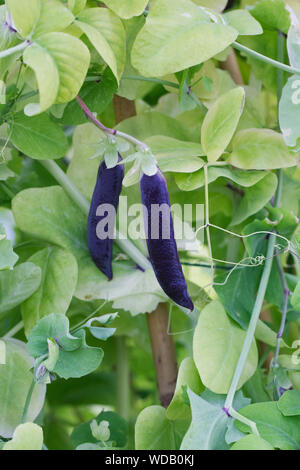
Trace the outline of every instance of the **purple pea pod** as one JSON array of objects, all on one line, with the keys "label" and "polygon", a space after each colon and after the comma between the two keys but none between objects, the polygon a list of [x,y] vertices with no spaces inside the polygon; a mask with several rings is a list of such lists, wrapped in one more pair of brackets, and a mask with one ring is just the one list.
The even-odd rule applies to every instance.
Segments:
[{"label": "purple pea pod", "polygon": [[[113,245],[113,230],[115,226],[115,217],[118,208],[120,195],[122,188],[122,183],[124,176],[124,170],[123,165],[118,165],[112,168],[107,168],[104,159],[99,167],[96,185],[93,193],[88,220],[88,245],[91,256],[97,267],[107,276],[110,281],[113,277],[112,267]],[[98,226],[104,220],[113,215],[114,220],[109,220],[109,227],[106,236],[99,236]],[[119,153],[119,162],[122,160]],[[110,209],[109,212],[105,208]]]},{"label": "purple pea pod", "polygon": [[152,264],[156,277],[162,289],[168,296],[172,300],[179,305],[193,311],[194,307],[193,303],[187,291],[187,287],[178,253],[174,232],[174,228],[170,205],[169,196],[165,178],[159,168],[157,173],[152,176],[142,175],[140,182],[141,195],[144,208],[144,221],[146,238],[150,260]]}]

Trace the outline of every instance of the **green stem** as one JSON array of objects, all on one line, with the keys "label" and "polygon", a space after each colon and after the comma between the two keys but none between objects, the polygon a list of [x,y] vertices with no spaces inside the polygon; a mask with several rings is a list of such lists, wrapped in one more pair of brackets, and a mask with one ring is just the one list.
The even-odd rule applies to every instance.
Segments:
[{"label": "green stem", "polygon": [[21,423],[22,424],[26,423],[28,411],[30,404],[31,400],[35,385],[35,381],[36,380],[32,379],[27,395],[24,407]]},{"label": "green stem", "polygon": [[11,338],[17,334],[20,331],[24,328],[24,323],[25,322],[21,321],[12,328],[4,335],[3,339]]},{"label": "green stem", "polygon": [[[54,161],[50,160],[39,160],[40,164],[44,166],[47,170],[56,180],[64,189],[69,196],[79,207],[85,215],[89,215],[90,204],[78,190],[66,174]],[[117,232],[116,237],[116,242],[123,251],[135,262],[143,269],[151,269],[151,264],[148,260],[135,246],[132,242]]]},{"label": "green stem", "polygon": [[273,66],[274,67],[283,71],[293,74],[300,74],[300,69],[285,64],[276,60],[270,58],[245,46],[241,45],[240,43],[234,42],[232,45],[232,47],[247,55],[251,56],[256,59],[266,63]]},{"label": "green stem", "polygon": [[116,336],[116,351],[117,361],[116,365],[117,369],[117,411],[124,419],[128,420],[130,415],[130,375],[129,360],[128,349],[126,343],[126,336]]},{"label": "green stem", "polygon": [[83,111],[87,118],[88,118],[99,128],[105,133],[109,135],[116,136],[120,137],[137,146],[145,150],[145,151],[149,151],[150,150],[148,146],[144,143],[130,135],[115,129],[112,129],[105,126],[96,118],[92,112],[80,97],[81,96],[77,96],[76,99],[79,105]]},{"label": "green stem", "polygon": [[[145,81],[147,82],[159,84],[164,86],[173,87],[171,88],[179,89],[179,84],[169,81],[162,79],[145,77],[141,76],[126,76],[121,78],[123,79],[121,80],[132,80]],[[189,90],[188,94],[201,110],[205,111],[207,109],[206,108],[197,97],[191,90]]]},{"label": "green stem", "polygon": [[28,40],[27,40],[22,43],[18,45],[8,49],[0,52],[0,59],[4,58],[11,55],[15,53],[23,50],[30,45],[30,41]]},{"label": "green stem", "polygon": [[[254,307],[252,313],[251,318],[241,353],[236,367],[231,385],[226,399],[225,406],[226,409],[231,409],[232,407],[234,396],[236,391],[249,354],[258,321],[263,304],[269,280],[275,251],[276,239],[275,234],[271,234],[268,242],[266,259]],[[278,185],[275,198],[274,206],[279,207],[282,195],[283,177],[282,169],[278,171]],[[280,70],[277,76],[277,83],[278,101],[279,101],[281,94],[283,82],[282,74],[285,69],[284,67],[278,67]],[[278,36],[278,57],[282,59],[284,52],[284,43],[282,34],[279,31]],[[278,64],[280,63],[276,61],[271,61]]]},{"label": "green stem", "polygon": [[272,234],[269,239],[266,260],[262,276],[260,282],[259,288],[254,307],[252,313],[251,318],[241,353],[234,374],[230,388],[226,399],[225,406],[228,410],[232,408],[233,400],[242,374],[250,351],[261,309],[263,304],[266,291],[271,271],[275,246],[276,240],[276,236]]},{"label": "green stem", "polygon": [[179,89],[179,85],[176,83],[169,81],[161,79],[156,78],[152,78],[140,76],[124,76],[123,75],[122,80],[135,80],[148,82],[158,84],[165,86],[168,86],[174,88]]},{"label": "green stem", "polygon": [[259,436],[259,433],[255,422],[250,420],[239,413],[231,407],[229,410],[228,410],[231,417],[249,426],[252,431],[252,433],[258,436]]}]

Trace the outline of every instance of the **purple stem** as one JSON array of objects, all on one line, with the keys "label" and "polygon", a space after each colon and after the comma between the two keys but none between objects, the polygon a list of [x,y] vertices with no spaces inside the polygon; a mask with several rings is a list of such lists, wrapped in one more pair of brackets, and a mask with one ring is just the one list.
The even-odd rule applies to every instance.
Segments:
[{"label": "purple stem", "polygon": [[113,129],[108,128],[105,126],[97,119],[84,102],[79,95],[76,98],[76,99],[79,105],[82,109],[87,118],[89,118],[95,125],[106,133],[112,135],[116,135],[117,131]]}]

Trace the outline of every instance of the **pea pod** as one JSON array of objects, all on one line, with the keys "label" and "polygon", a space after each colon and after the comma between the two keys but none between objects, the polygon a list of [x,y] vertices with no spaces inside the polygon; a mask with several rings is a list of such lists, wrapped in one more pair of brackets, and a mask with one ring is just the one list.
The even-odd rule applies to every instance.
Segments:
[{"label": "pea pod", "polygon": [[[119,199],[122,188],[122,183],[124,176],[124,170],[123,165],[118,165],[113,168],[107,168],[104,159],[99,167],[96,184],[92,198],[88,220],[88,245],[91,256],[97,267],[107,276],[110,281],[113,277],[112,267],[113,245],[113,240],[112,233],[107,233],[107,238],[99,238],[97,231],[98,224],[107,217],[107,211],[105,214],[105,206],[108,205],[114,209],[114,215],[113,226],[115,223],[115,217],[119,203]],[[119,154],[119,163],[122,159]],[[99,210],[102,205],[103,211]]]},{"label": "pea pod", "polygon": [[[193,303],[187,291],[187,287],[178,253],[174,232],[174,228],[170,205],[168,190],[165,179],[161,171],[158,169],[157,173],[152,176],[142,175],[140,182],[141,196],[144,209],[144,219],[146,238],[150,260],[152,264],[156,277],[162,289],[175,303],[192,311],[194,308]],[[163,208],[157,217],[158,207]]]}]

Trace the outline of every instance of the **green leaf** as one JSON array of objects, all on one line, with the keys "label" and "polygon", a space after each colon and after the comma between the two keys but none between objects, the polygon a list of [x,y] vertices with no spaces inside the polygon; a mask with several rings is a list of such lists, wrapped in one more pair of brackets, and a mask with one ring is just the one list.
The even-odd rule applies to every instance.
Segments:
[{"label": "green leaf", "polygon": [[75,23],[87,36],[102,58],[110,68],[118,81],[119,81],[125,65],[126,55],[126,40],[124,27],[120,19],[110,10],[103,8],[89,8],[80,13]]},{"label": "green leaf", "polygon": [[54,32],[62,31],[68,27],[73,21],[74,17],[70,10],[63,5],[59,1],[53,0],[41,0],[41,5],[39,17],[37,22],[33,30],[32,38],[37,38],[42,35],[47,33]]},{"label": "green leaf", "polygon": [[[99,367],[104,355],[102,348],[89,347],[85,341],[85,334],[84,330],[80,330],[71,336],[69,332],[69,321],[64,315],[58,314],[52,314],[41,319],[33,328],[30,333],[27,347],[31,355],[36,359],[48,353],[48,339],[53,338],[60,347],[59,356],[52,371],[60,377],[66,379],[71,377],[78,378],[88,374],[92,372]],[[46,362],[42,363],[46,366]]]},{"label": "green leaf", "polygon": [[87,0],[68,0],[68,8],[72,11],[74,15],[76,15],[82,11],[85,7],[87,2]]},{"label": "green leaf", "polygon": [[[0,365],[0,435],[5,438],[11,438],[15,429],[20,424],[24,408],[25,402],[33,377],[31,371],[33,364],[33,360],[28,354],[26,350],[25,344],[17,340],[5,340],[6,350],[6,363]],[[34,421],[42,409],[44,402],[46,389],[44,385],[35,385],[31,402],[28,410],[27,417],[27,421]]]},{"label": "green leaf", "polygon": [[185,141],[186,139],[188,142],[190,136],[190,132],[187,125],[186,127],[177,120],[161,113],[157,112],[146,112],[127,119],[123,121],[117,126],[117,130],[119,130],[129,134],[143,141],[147,138],[153,136],[161,135]]},{"label": "green leaf", "polygon": [[90,60],[90,56],[88,48],[82,41],[75,37],[65,33],[59,32],[52,32],[43,35],[25,50],[23,57],[24,63],[33,69],[36,75],[40,96],[40,104],[35,104],[27,105],[25,112],[30,115],[38,114],[46,110],[54,103],[65,103],[71,101],[78,93],[83,83],[86,76]]},{"label": "green leaf", "polygon": [[249,217],[260,211],[271,199],[276,191],[277,185],[277,176],[273,173],[269,173],[263,178],[255,185],[247,189],[240,203],[236,209],[234,213],[232,218],[231,225],[237,225],[241,223]]},{"label": "green leaf", "polygon": [[[214,301],[205,307],[200,316],[195,330],[193,344],[193,352],[194,360],[203,384],[212,391],[216,393],[227,393],[231,384],[233,376],[243,345],[246,333],[233,322],[227,315],[221,303],[217,301]],[[249,355],[240,380],[238,386],[239,389],[254,373],[257,367],[258,355],[257,348],[254,340]]]},{"label": "green leaf", "polygon": [[122,0],[122,3],[118,0],[105,0],[104,3],[119,16],[122,18],[127,19],[132,17],[141,15],[144,11],[148,3],[148,0],[135,0],[134,2],[131,0]]},{"label": "green leaf", "polygon": [[263,30],[259,22],[255,20],[247,10],[231,10],[233,11],[225,12],[223,16],[227,24],[231,26],[236,29],[239,33],[239,35],[258,35],[263,33]]},{"label": "green leaf", "polygon": [[258,436],[253,434],[249,434],[238,441],[232,446],[230,450],[239,450],[237,451],[244,450],[274,450],[274,448],[265,440]]},{"label": "green leaf", "polygon": [[151,8],[145,25],[138,34],[132,50],[132,65],[145,77],[160,76],[179,71],[206,61],[226,48],[236,39],[238,32],[229,26],[221,24],[211,23],[208,15],[202,10],[188,0],[175,0],[171,3],[167,0],[157,0]]},{"label": "green leaf", "polygon": [[291,299],[291,303],[295,310],[300,310],[300,280],[297,284],[295,289],[292,295]]},{"label": "green leaf", "polygon": [[30,261],[41,268],[42,272],[42,280],[39,289],[26,301],[22,305],[22,315],[25,327],[25,331],[27,335],[39,319],[52,313],[58,313],[65,314],[70,304],[76,288],[77,280],[77,262],[73,255],[68,251],[53,247],[49,247],[34,254],[29,260]]},{"label": "green leaf", "polygon": [[[128,434],[128,426],[124,418],[115,413],[111,411],[102,411],[95,419],[96,423],[99,424],[104,421],[107,421],[109,424],[110,435],[109,439],[115,443],[116,447],[125,447],[127,442]],[[93,419],[74,428],[71,437],[73,443],[75,447],[85,443],[94,443],[98,442],[96,438],[92,435],[91,424]]]},{"label": "green leaf", "polygon": [[[267,402],[265,403],[257,403],[248,406],[239,411],[242,415],[256,423],[258,431],[261,437],[271,444],[274,447],[283,450],[300,450],[300,416],[285,417],[279,410],[276,402]],[[237,428],[246,432],[249,431],[249,427],[241,423],[236,423]]]},{"label": "green leaf", "polygon": [[18,0],[6,0],[6,4],[9,11],[12,17],[17,30],[24,38],[31,34],[39,18],[41,8],[41,4],[40,0],[22,0],[22,3]]},{"label": "green leaf", "polygon": [[[239,42],[245,46],[254,50],[272,59],[277,60],[277,31],[271,31],[265,30],[263,34],[256,36],[239,36]],[[276,78],[277,72],[273,65],[262,61],[248,55],[242,52],[241,55],[244,56],[254,74],[257,79],[262,81],[263,85],[272,93],[276,94]]]},{"label": "green leaf", "polygon": [[[267,172],[248,171],[233,169],[230,167],[209,166],[207,170],[208,176],[208,182],[209,184],[215,181],[219,178],[224,178],[228,179],[241,186],[246,187],[251,187],[257,183],[266,176]],[[183,175],[176,175],[176,182],[180,189],[184,191],[191,191],[204,186],[205,182],[204,171],[200,170],[189,176]]]},{"label": "green leaf", "polygon": [[136,450],[174,450],[174,434],[172,422],[167,419],[166,414],[166,410],[160,406],[149,406],[142,411],[138,416],[135,426],[135,446]]},{"label": "green leaf", "polygon": [[146,142],[157,159],[158,167],[164,172],[176,172],[191,173],[198,170],[203,167],[204,161],[198,157],[203,154],[202,146],[198,143],[182,141],[170,137],[158,135],[160,136],[153,136],[146,139]]},{"label": "green leaf", "polygon": [[[216,395],[207,390],[200,396],[188,389],[188,395],[190,402],[192,413],[192,422],[181,444],[181,450],[225,450],[229,448],[226,441],[226,434],[231,420],[224,411],[224,406],[226,397],[223,395]],[[246,404],[249,400],[244,398],[240,391],[235,397],[233,406],[237,410]]]},{"label": "green leaf", "polygon": [[15,173],[11,170],[5,164],[1,163],[0,166],[0,181],[6,181],[7,179],[15,176]]},{"label": "green leaf", "polygon": [[28,341],[27,348],[31,356],[38,358],[42,356],[47,355],[49,350],[48,345],[48,339],[51,338],[55,340],[57,344],[58,344],[65,349],[73,351],[81,347],[82,342],[81,338],[70,335],[69,330],[69,321],[67,317],[61,314],[51,314],[39,320],[30,333]]},{"label": "green leaf", "polygon": [[43,442],[43,431],[41,427],[34,423],[29,423],[21,424],[15,429],[12,440],[8,442],[4,445],[3,450],[42,450]]},{"label": "green leaf", "polygon": [[[117,82],[109,67],[107,67],[101,77],[100,82],[88,82],[84,84],[80,91],[80,96],[92,112],[99,114],[103,112],[112,100],[114,95],[117,91]],[[77,125],[85,123],[87,119],[77,101],[74,100],[68,104],[64,111],[62,119],[63,124],[72,125]]]},{"label": "green leaf", "polygon": [[269,129],[247,129],[237,133],[232,142],[232,153],[227,161],[231,164],[239,168],[246,169],[254,169],[259,170],[285,168],[293,166],[297,164],[297,156],[288,150],[288,149],[281,134]]},{"label": "green leaf", "polygon": [[230,142],[235,131],[242,113],[245,101],[245,93],[243,87],[238,87],[221,96],[210,108],[206,115],[202,126],[201,135],[201,140],[204,151],[210,163],[216,162],[223,153]]},{"label": "green leaf", "polygon": [[287,46],[290,63],[293,66],[299,68],[300,66],[300,61],[299,57],[300,47],[299,41],[300,33],[299,25],[291,25],[290,29],[289,29],[287,41]]},{"label": "green leaf", "polygon": [[66,153],[68,148],[68,141],[61,128],[61,127],[52,121],[46,113],[38,116],[29,117],[24,115],[22,111],[14,115],[13,119],[10,123],[10,136],[11,140],[16,147],[27,156],[38,159],[54,159],[63,157]]},{"label": "green leaf", "polygon": [[181,362],[178,374],[174,395],[166,413],[166,417],[171,420],[184,419],[188,419],[190,415],[190,411],[189,407],[185,402],[183,398],[183,387],[189,387],[195,394],[200,395],[204,391],[204,387],[200,379],[199,374],[195,366],[193,359],[188,357]]},{"label": "green leaf", "polygon": [[228,2],[228,0],[193,0],[193,2],[204,7],[206,7],[217,11],[220,12],[225,8]]},{"label": "green leaf", "polygon": [[99,367],[102,361],[104,354],[103,349],[88,346],[85,341],[85,332],[81,329],[78,333],[74,333],[74,336],[80,338],[84,344],[78,349],[71,351],[61,350],[59,356],[58,360],[53,371],[54,373],[58,374],[60,378],[68,379],[72,377],[77,378],[90,374]]},{"label": "green leaf", "polygon": [[300,126],[299,112],[300,108],[300,80],[298,75],[294,75],[289,78],[286,84],[283,89],[282,94],[279,105],[279,122],[280,126],[284,139],[286,143],[289,147],[295,147],[300,136],[299,126]]},{"label": "green leaf", "polygon": [[[215,281],[215,289],[224,307],[232,319],[236,322],[245,330],[248,326],[254,305],[257,290],[261,274],[261,270],[256,267],[251,266],[233,270],[229,277],[227,272],[217,275]],[[239,295],[242,291],[243,295]]]},{"label": "green leaf", "polygon": [[277,403],[277,405],[281,413],[285,416],[299,416],[300,414],[300,391],[296,390],[287,390],[281,397]]},{"label": "green leaf", "polygon": [[250,11],[252,15],[258,20],[265,29],[276,30],[280,30],[285,33],[287,33],[290,25],[290,15],[284,0],[258,0],[255,4]]},{"label": "green leaf", "polygon": [[13,270],[0,272],[0,314],[7,312],[21,303],[33,294],[39,287],[41,280],[41,269],[32,263],[27,262],[17,266]]},{"label": "green leaf", "polygon": [[11,240],[7,239],[6,233],[1,223],[0,224],[0,270],[12,269],[18,260],[19,257],[14,253]]},{"label": "green leaf", "polygon": [[[256,328],[255,335],[256,339],[263,342],[268,345],[274,347],[276,347],[278,339],[277,338],[277,333],[271,329],[268,325],[261,320],[259,320]],[[282,340],[281,338],[280,347],[284,348],[288,348],[288,346],[283,339]]]}]

